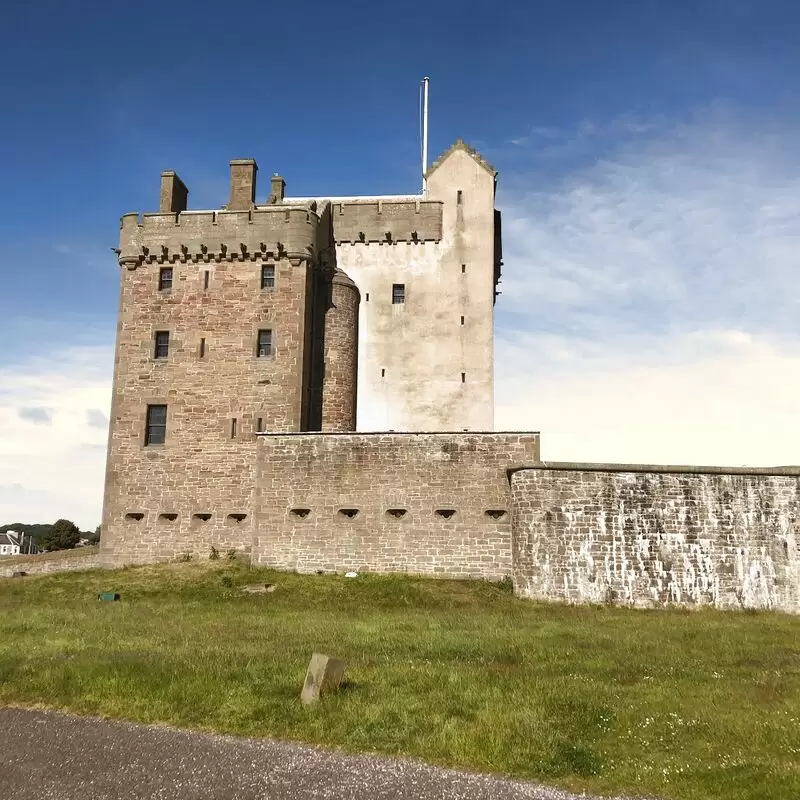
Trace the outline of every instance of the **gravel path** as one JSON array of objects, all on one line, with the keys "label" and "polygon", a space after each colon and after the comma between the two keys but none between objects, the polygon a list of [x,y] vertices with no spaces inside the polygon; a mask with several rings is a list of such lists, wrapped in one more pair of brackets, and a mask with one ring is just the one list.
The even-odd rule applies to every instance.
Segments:
[{"label": "gravel path", "polygon": [[310,800],[320,798],[343,800],[574,800],[580,796],[534,784],[432,767],[411,760],[374,756],[349,756],[325,749],[267,740],[244,739],[42,711],[0,707],[0,730],[2,734],[2,767],[0,771],[0,798],[23,800],[128,800],[134,798],[157,798],[167,800]]}]

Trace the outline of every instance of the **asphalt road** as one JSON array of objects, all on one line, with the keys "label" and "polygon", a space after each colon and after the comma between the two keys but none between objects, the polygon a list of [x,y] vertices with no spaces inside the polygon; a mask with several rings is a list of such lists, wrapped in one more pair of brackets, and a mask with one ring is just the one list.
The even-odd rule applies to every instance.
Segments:
[{"label": "asphalt road", "polygon": [[533,784],[431,767],[410,760],[373,756],[351,756],[324,749],[267,740],[243,739],[43,711],[0,708],[2,763],[0,770],[0,798],[18,800],[129,800],[135,798],[162,798],[166,800],[315,800],[323,798],[342,800],[529,800],[575,800],[576,795]]}]

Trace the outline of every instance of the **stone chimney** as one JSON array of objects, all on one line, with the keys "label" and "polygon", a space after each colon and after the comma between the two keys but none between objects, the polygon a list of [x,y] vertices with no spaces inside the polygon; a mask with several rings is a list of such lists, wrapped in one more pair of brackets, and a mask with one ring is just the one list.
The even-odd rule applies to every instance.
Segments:
[{"label": "stone chimney", "polygon": [[255,159],[240,159],[230,161],[231,178],[230,187],[230,199],[226,210],[250,210],[255,204],[257,165]]},{"label": "stone chimney", "polygon": [[159,209],[160,213],[174,213],[183,211],[187,209],[188,197],[188,189],[174,171],[165,171],[161,173],[161,181]]},{"label": "stone chimney", "polygon": [[282,202],[284,198],[286,184],[284,179],[279,174],[275,173],[271,179],[271,189],[267,204],[277,204]]}]

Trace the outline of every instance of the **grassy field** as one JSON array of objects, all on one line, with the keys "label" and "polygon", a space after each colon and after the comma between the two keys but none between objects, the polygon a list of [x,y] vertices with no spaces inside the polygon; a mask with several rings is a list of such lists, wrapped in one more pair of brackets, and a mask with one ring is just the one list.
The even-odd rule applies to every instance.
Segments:
[{"label": "grassy field", "polygon": [[[237,562],[215,561],[0,581],[0,704],[34,705],[253,736],[268,736],[332,745],[346,750],[406,754],[436,763],[529,778],[570,788],[687,799],[800,798],[800,618],[761,613],[650,611],[540,605],[514,598],[508,585],[387,577],[302,576],[251,569]],[[297,701],[312,650],[343,657],[348,664],[349,686],[310,709]],[[258,581],[278,584],[273,594],[245,596],[239,586]],[[98,591],[119,591],[121,602],[98,603]]]}]

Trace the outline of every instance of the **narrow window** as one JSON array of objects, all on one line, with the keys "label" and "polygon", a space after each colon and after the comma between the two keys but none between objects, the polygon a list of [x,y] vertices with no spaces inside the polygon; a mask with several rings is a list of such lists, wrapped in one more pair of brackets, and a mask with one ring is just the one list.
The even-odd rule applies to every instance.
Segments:
[{"label": "narrow window", "polygon": [[232,418],[231,423],[231,439],[235,438],[236,437],[237,429],[237,418]]},{"label": "narrow window", "polygon": [[257,346],[257,355],[259,358],[270,357],[272,354],[272,330],[268,329],[263,329],[258,331]]},{"label": "narrow window", "polygon": [[464,383],[465,383],[466,373],[462,372],[461,375],[461,382]]},{"label": "narrow window", "polygon": [[261,289],[272,289],[275,285],[275,269],[274,265],[263,265],[261,271]]},{"label": "narrow window", "polygon": [[294,508],[290,510],[292,514],[301,518],[307,517],[310,512],[310,509],[304,508]]},{"label": "narrow window", "polygon": [[457,193],[457,203],[458,205],[462,204],[462,190],[458,190]]},{"label": "narrow window", "polygon": [[264,431],[263,422],[263,418],[259,417],[258,419],[257,417],[257,432],[262,432]]},{"label": "narrow window", "polygon": [[463,326],[465,323],[465,317],[462,315],[460,318],[460,324]]},{"label": "narrow window", "polygon": [[381,377],[385,377],[385,368],[382,368],[381,371]]},{"label": "narrow window", "polygon": [[211,519],[211,513],[204,512],[202,513],[196,513],[193,515],[193,519],[201,521],[206,522]]},{"label": "narrow window", "polygon": [[369,293],[366,293],[366,302],[369,302]]},{"label": "narrow window", "polygon": [[204,273],[204,285],[203,287],[206,291],[209,287],[210,274],[209,270],[205,270]]},{"label": "narrow window", "polygon": [[148,405],[146,417],[145,445],[163,444],[165,440],[167,413],[167,405]]},{"label": "narrow window", "polygon": [[169,331],[155,331],[155,340],[154,357],[157,359],[165,359],[168,357],[169,347]]},{"label": "narrow window", "polygon": [[172,287],[173,277],[173,267],[161,267],[159,273],[159,291],[170,291]]},{"label": "narrow window", "polygon": [[405,301],[405,284],[393,284],[392,295],[392,304],[403,304]]},{"label": "narrow window", "polygon": [[454,509],[436,509],[435,514],[443,518],[448,519],[452,518],[456,512]]},{"label": "narrow window", "polygon": [[206,346],[205,344],[206,342],[205,338],[201,338],[200,341],[199,356],[200,358],[204,358],[205,354]]},{"label": "narrow window", "polygon": [[462,274],[465,274],[466,269],[466,265],[464,264],[461,265],[461,270]]},{"label": "narrow window", "polygon": [[140,512],[129,512],[125,514],[125,520],[136,521],[141,521],[144,517],[144,513]]}]

